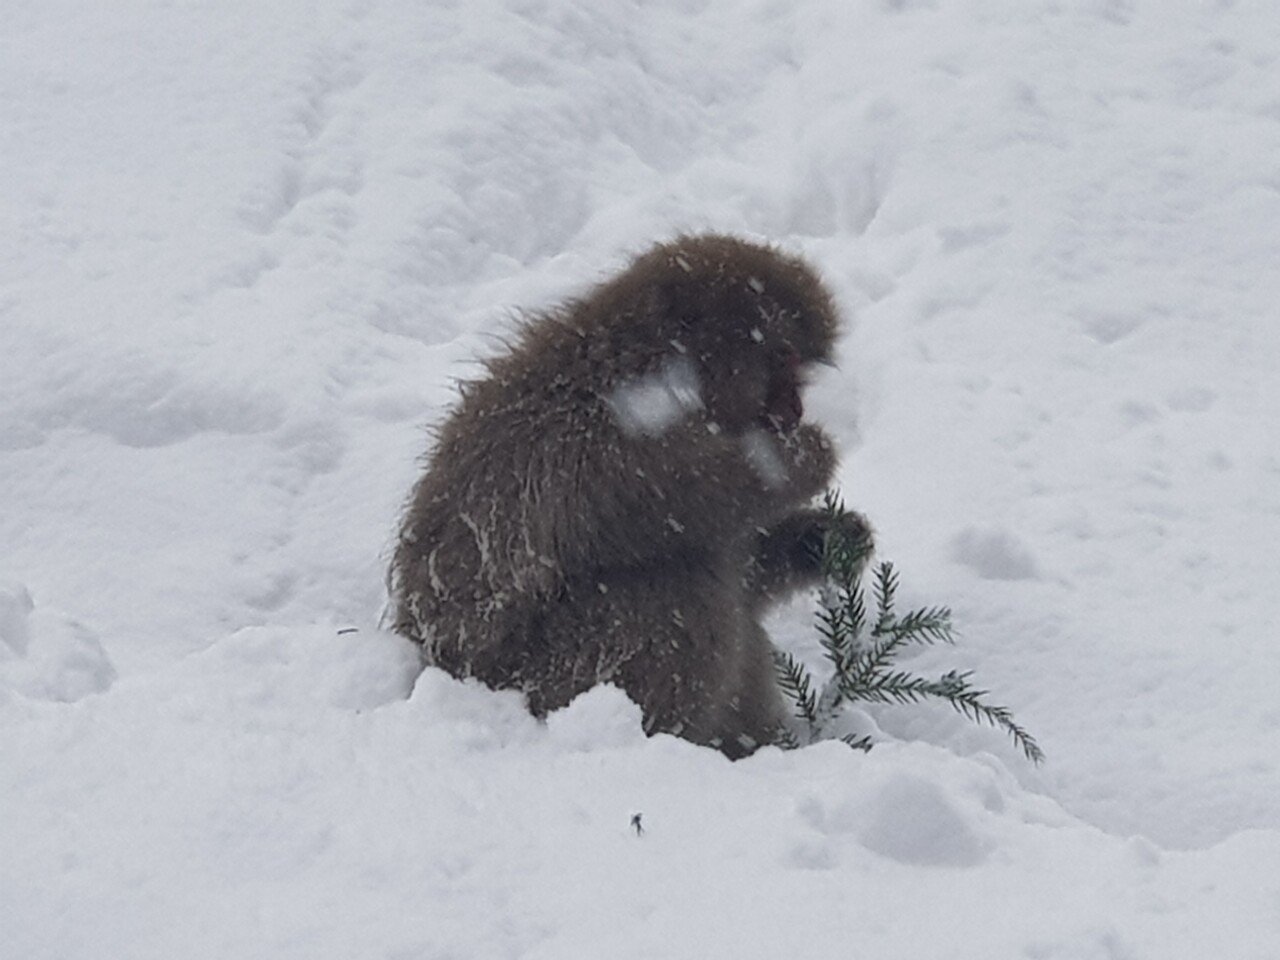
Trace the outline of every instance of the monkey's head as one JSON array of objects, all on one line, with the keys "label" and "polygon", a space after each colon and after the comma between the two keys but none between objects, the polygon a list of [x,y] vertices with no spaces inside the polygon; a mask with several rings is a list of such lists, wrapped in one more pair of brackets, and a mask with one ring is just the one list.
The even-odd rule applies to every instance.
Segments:
[{"label": "monkey's head", "polygon": [[608,327],[608,349],[622,359],[623,375],[644,374],[664,357],[684,355],[694,363],[704,404],[712,421],[733,434],[760,427],[782,433],[796,428],[804,413],[801,393],[807,370],[816,363],[829,363],[839,326],[832,298],[814,271],[803,261],[770,247],[726,235],[685,236],[652,249],[601,291],[596,302],[605,307],[598,320]]}]

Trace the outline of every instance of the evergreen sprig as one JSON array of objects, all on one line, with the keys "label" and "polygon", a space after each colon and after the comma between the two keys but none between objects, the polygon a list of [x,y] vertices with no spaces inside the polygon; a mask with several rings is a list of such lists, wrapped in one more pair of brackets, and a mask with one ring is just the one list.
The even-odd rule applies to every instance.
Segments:
[{"label": "evergreen sprig", "polygon": [[[843,703],[858,701],[904,704],[933,700],[946,702],[969,720],[1003,729],[1031,762],[1038,764],[1045,758],[1035,739],[1015,721],[1009,708],[986,703],[988,691],[974,688],[971,672],[950,671],[936,679],[921,677],[894,665],[899,654],[909,646],[956,642],[950,608],[934,606],[897,614],[895,606],[899,577],[891,562],[878,563],[870,578],[874,615],[868,627],[868,610],[862,581],[873,547],[864,525],[848,511],[837,494],[829,491],[825,496],[826,534],[822,560],[825,581],[816,620],[820,644],[834,671],[828,681],[819,687],[806,667],[784,650],[775,653],[778,682],[794,706],[797,719],[804,721],[809,743],[822,738]],[[850,735],[840,738],[856,749],[870,750],[871,738]],[[783,747],[800,746],[796,733],[786,729],[778,738]]]},{"label": "evergreen sprig", "polygon": [[811,733],[816,733],[819,723],[817,695],[813,688],[810,672],[790,654],[784,651],[775,650],[774,655],[778,681],[783,690],[794,703],[796,718],[805,721]]}]

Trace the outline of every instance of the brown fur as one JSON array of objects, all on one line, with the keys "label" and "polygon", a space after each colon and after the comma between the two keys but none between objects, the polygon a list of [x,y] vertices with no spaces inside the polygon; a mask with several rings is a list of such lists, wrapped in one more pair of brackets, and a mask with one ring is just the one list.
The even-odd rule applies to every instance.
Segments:
[{"label": "brown fur", "polygon": [[[647,731],[671,732],[738,757],[773,739],[786,714],[773,677],[772,649],[758,619],[766,604],[816,579],[823,532],[819,515],[801,508],[829,482],[835,463],[831,442],[815,425],[801,423],[799,367],[830,358],[838,323],[830,296],[806,264],[771,248],[724,236],[689,236],[655,247],[585,297],[529,319],[508,352],[487,362],[487,376],[463,386],[459,405],[443,425],[404,517],[390,576],[396,630],[422,644],[425,660],[459,677],[473,676],[494,687],[522,689],[533,712],[541,716],[598,683],[615,682],[641,705]],[[675,421],[639,427],[619,411],[619,392],[671,369],[694,372],[701,399],[678,408]]]}]

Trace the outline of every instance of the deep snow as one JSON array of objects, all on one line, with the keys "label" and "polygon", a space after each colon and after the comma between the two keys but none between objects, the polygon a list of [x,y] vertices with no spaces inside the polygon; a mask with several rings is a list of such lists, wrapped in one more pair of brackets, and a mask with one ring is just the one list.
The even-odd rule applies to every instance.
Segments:
[{"label": "deep snow", "polygon": [[[561,0],[11,3],[0,31],[0,935],[0,957],[799,957],[1280,958],[1280,603],[1273,546],[1280,541],[1280,374],[1280,12],[1263,0],[832,0],[602,4]],[[598,689],[540,727],[513,698],[416,670],[408,645],[377,630],[387,546],[432,421],[519,311],[575,294],[653,240],[704,227],[740,231],[808,255],[830,281],[850,321],[839,368],[816,382],[808,406],[844,444],[841,486],[902,572],[904,601],[953,605],[962,644],[921,653],[915,670],[968,669],[1039,738],[1049,762],[1035,770],[999,735],[939,707],[871,710],[888,740],[864,757],[834,743],[730,764],[712,751],[640,734],[637,713],[616,690]],[[813,661],[810,605],[797,602],[770,621],[780,642]]]}]

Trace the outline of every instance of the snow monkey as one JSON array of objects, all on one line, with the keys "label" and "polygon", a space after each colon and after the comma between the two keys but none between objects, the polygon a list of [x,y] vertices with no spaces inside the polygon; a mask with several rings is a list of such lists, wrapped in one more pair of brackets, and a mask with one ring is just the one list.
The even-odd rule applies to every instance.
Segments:
[{"label": "snow monkey", "polygon": [[805,505],[828,484],[836,464],[832,443],[819,427],[803,421],[801,391],[808,366],[830,360],[838,323],[831,297],[805,262],[766,246],[724,235],[700,235],[657,245],[580,298],[528,318],[504,353],[485,362],[485,375],[461,386],[459,403],[442,425],[404,515],[389,577],[395,629],[421,645],[425,661],[456,675],[523,692],[531,712],[541,717],[598,683],[615,683],[641,706],[646,733],[669,732],[740,758],[774,739],[787,713],[775,680],[771,645],[759,621],[767,605],[820,578],[824,514]]}]

